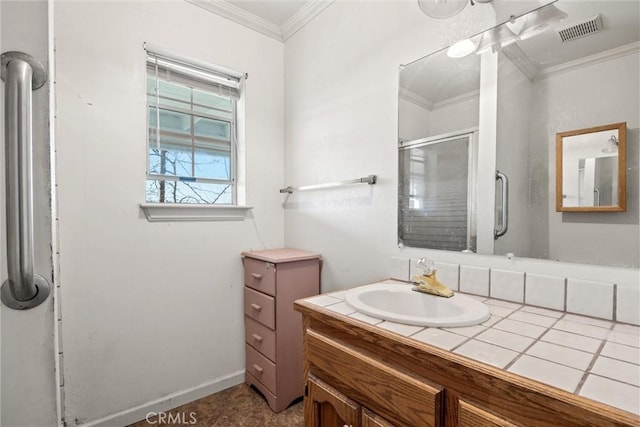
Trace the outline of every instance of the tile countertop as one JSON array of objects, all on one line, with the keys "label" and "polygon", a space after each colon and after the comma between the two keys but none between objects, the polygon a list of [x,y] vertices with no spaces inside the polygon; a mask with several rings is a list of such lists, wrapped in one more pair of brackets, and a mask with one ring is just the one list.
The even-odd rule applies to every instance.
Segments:
[{"label": "tile countertop", "polygon": [[468,327],[446,328],[436,328],[406,325],[377,319],[356,311],[343,301],[347,290],[306,298],[307,302],[412,339],[435,346],[508,371],[636,414],[640,414],[640,327],[488,298],[469,295],[490,306],[491,317],[482,324]]}]

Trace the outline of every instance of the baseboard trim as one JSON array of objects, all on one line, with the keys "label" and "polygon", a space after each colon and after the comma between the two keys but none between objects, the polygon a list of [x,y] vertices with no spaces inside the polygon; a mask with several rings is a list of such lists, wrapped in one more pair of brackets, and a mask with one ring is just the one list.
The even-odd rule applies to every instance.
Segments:
[{"label": "baseboard trim", "polygon": [[151,412],[157,413],[167,411],[185,404],[244,382],[244,377],[245,371],[241,370],[228,375],[200,385],[168,395],[162,398],[98,419],[81,425],[83,427],[108,427],[128,425],[143,420]]}]

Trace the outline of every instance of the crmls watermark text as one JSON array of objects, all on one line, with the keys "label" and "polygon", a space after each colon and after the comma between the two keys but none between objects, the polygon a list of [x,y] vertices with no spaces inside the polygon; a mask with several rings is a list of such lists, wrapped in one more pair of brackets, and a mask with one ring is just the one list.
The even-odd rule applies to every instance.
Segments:
[{"label": "crmls watermark text", "polygon": [[146,415],[145,419],[148,424],[163,425],[195,425],[197,422],[196,413],[194,412],[185,413],[185,412],[170,413],[160,412],[150,412]]}]

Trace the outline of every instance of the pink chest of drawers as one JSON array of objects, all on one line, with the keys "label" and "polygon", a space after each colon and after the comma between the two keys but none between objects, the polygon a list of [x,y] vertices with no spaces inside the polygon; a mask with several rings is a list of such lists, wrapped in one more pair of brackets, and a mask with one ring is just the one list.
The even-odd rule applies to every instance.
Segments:
[{"label": "pink chest of drawers", "polygon": [[320,255],[293,249],[276,249],[243,253],[244,275],[244,297],[246,364],[245,382],[257,388],[265,397],[271,409],[276,412],[282,411],[294,400],[303,395],[304,383],[302,369],[302,326],[300,314],[294,311],[293,304],[295,300],[318,294],[320,277]]}]

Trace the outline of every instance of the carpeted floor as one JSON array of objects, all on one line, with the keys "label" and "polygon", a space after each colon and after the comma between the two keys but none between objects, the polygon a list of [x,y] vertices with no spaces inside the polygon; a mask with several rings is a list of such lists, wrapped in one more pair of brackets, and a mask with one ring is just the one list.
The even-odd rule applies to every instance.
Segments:
[{"label": "carpeted floor", "polygon": [[263,397],[255,390],[245,384],[241,384],[231,388],[179,407],[160,415],[162,419],[156,417],[141,421],[129,427],[172,426],[223,427],[300,427],[304,426],[303,407],[302,400],[296,403],[285,410],[277,414],[271,411]]}]

